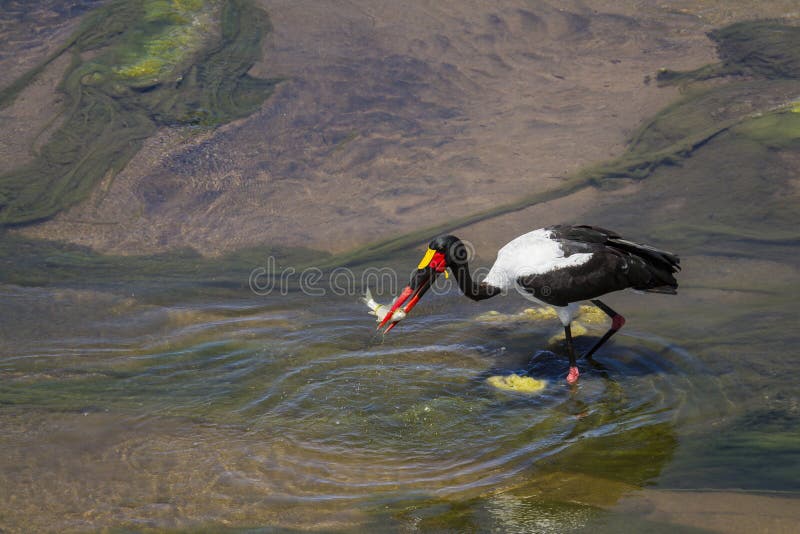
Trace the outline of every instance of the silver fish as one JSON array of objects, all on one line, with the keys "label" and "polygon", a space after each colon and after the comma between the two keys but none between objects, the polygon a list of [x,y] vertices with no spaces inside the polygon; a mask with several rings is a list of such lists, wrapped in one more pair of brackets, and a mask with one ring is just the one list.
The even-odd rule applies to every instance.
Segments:
[{"label": "silver fish", "polygon": [[[369,289],[367,289],[365,295],[361,300],[371,309],[370,313],[377,317],[377,322],[381,323],[391,308],[391,306],[381,304],[375,301]],[[397,309],[393,314],[389,323],[395,323],[401,321],[406,317],[406,313],[401,309]]]}]

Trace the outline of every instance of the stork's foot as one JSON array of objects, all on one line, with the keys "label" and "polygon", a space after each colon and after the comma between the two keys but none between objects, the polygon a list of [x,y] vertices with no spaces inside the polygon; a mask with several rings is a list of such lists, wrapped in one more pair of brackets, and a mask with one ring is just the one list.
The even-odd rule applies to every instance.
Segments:
[{"label": "stork's foot", "polygon": [[567,375],[566,380],[568,384],[573,385],[578,382],[579,376],[579,371],[577,366],[571,366]]}]

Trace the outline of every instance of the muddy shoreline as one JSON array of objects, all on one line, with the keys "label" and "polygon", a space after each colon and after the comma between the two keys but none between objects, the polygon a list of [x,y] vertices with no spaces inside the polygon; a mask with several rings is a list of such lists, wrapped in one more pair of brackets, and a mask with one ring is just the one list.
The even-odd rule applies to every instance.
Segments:
[{"label": "muddy shoreline", "polygon": [[576,4],[563,9],[544,3],[533,13],[522,3],[495,12],[479,4],[440,4],[432,11],[420,4],[399,10],[390,7],[263,2],[274,26],[264,49],[263,59],[250,70],[255,76],[284,78],[275,93],[256,115],[207,133],[162,128],[111,183],[102,185],[90,199],[44,223],[20,230],[25,236],[71,242],[108,254],[145,254],[190,247],[205,255],[217,255],[253,245],[300,246],[336,253],[506,203],[523,196],[556,189],[581,167],[621,154],[632,130],[676,96],[678,90],[647,83],[659,68],[691,69],[710,61],[715,50],[703,34],[711,27],[695,17],[666,11],[654,5],[645,10],[600,4],[590,9]]},{"label": "muddy shoreline", "polygon": [[[549,217],[530,221],[527,226],[579,221],[592,205],[585,195],[604,197],[606,193],[574,193],[569,184],[581,168],[621,156],[636,128],[679,95],[679,88],[659,86],[652,81],[660,68],[689,71],[715,60],[714,44],[704,35],[716,24],[747,18],[747,9],[724,11],[677,6],[595,3],[591,9],[578,4],[559,10],[544,2],[535,14],[520,3],[494,13],[479,5],[441,5],[430,14],[425,6],[410,6],[402,11],[365,5],[333,6],[263,2],[275,25],[265,42],[263,59],[250,70],[253,75],[282,77],[276,92],[254,116],[205,132],[190,128],[160,128],[118,176],[100,185],[87,200],[47,221],[14,231],[26,237],[80,244],[105,255],[143,255],[190,248],[205,256],[218,256],[253,246],[296,247],[339,253],[455,220],[529,199],[540,199],[542,208],[559,196],[570,200]],[[0,136],[7,166],[42,127],[45,117],[41,103],[54,88],[49,68],[16,102],[10,116],[15,129],[4,128]],[[473,230],[497,247],[506,238],[489,223]],[[762,14],[786,14],[783,2],[771,2]],[[49,37],[56,44],[64,32]]]}]

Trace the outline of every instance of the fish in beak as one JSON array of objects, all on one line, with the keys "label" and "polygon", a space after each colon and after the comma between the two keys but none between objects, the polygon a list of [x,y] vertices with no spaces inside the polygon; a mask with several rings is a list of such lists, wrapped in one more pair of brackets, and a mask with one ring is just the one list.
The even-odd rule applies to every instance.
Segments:
[{"label": "fish in beak", "polygon": [[[435,281],[437,276],[442,273],[448,276],[446,271],[447,265],[445,256],[442,252],[429,248],[411,278],[409,285],[401,292],[384,318],[378,325],[378,330],[390,322],[395,312],[400,310],[407,315],[414,307]],[[399,321],[394,321],[385,329],[384,334],[389,332]]]},{"label": "fish in beak", "polygon": [[[367,288],[365,295],[361,300],[365,303],[370,310],[369,313],[376,316],[377,322],[381,322],[386,316],[390,310],[390,306],[384,305],[377,302],[373,297],[369,288]],[[402,310],[398,309],[393,312],[393,316],[391,317],[391,321],[396,322],[405,318],[405,314]]]}]

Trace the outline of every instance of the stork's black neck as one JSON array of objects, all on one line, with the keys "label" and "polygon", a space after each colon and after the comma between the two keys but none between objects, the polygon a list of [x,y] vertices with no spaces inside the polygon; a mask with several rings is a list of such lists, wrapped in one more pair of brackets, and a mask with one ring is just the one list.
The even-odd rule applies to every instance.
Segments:
[{"label": "stork's black neck", "polygon": [[501,289],[483,282],[479,283],[474,282],[470,273],[468,263],[469,253],[463,242],[455,236],[445,235],[436,238],[430,242],[429,249],[441,252],[445,257],[445,261],[453,273],[463,294],[469,298],[476,301],[487,299],[501,293]]},{"label": "stork's black neck", "polygon": [[501,292],[500,288],[490,285],[485,282],[477,283],[472,279],[467,261],[450,266],[452,271],[460,289],[464,295],[473,300],[478,301],[490,298],[497,295]]}]

